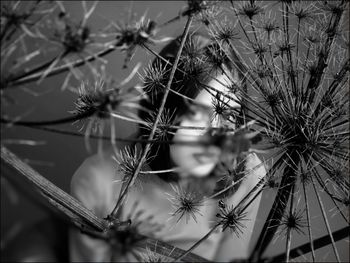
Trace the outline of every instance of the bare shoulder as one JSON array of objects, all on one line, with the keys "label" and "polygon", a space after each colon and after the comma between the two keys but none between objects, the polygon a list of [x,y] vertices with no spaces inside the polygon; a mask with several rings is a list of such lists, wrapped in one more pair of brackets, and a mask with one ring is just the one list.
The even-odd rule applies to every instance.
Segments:
[{"label": "bare shoulder", "polygon": [[102,154],[96,154],[89,157],[84,160],[84,161],[79,167],[74,174],[71,181],[71,192],[77,187],[84,187],[88,185],[92,187],[103,184],[109,184],[120,179],[120,175],[116,172],[117,168],[116,162],[113,160],[112,155],[108,150]]},{"label": "bare shoulder", "polygon": [[249,181],[254,184],[264,177],[266,176],[266,171],[264,163],[258,156],[256,153],[250,153],[246,158],[246,172],[249,173],[248,178]]}]

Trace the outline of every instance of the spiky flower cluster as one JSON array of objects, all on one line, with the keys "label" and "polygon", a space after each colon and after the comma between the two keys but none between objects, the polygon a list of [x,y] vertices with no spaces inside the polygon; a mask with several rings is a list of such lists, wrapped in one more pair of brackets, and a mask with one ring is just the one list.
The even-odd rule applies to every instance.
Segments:
[{"label": "spiky flower cluster", "polygon": [[[173,123],[175,117],[174,112],[170,112],[166,107],[162,113],[159,120],[159,124],[155,132],[154,139],[157,140],[169,140],[169,139],[173,133],[174,133],[170,127]],[[147,124],[146,125],[141,127],[141,129],[145,129],[151,132],[152,128],[152,127],[157,115],[156,113],[152,113],[151,117],[148,119],[146,119]]]},{"label": "spiky flower cluster", "polygon": [[[142,150],[141,150],[136,146],[132,147],[126,146],[121,150],[113,157],[116,162],[117,162],[118,166],[118,171],[120,171],[124,177],[123,178],[123,182],[127,182],[131,179],[134,174],[137,167],[140,162],[142,155]],[[142,187],[142,184],[145,183],[144,178],[141,173],[137,178],[135,185],[138,187]],[[147,171],[147,162],[148,161],[144,162],[142,166],[141,171]]]},{"label": "spiky flower cluster", "polygon": [[105,91],[104,84],[105,86],[104,80],[100,79],[101,80],[95,82],[95,84],[93,88],[87,83],[82,82],[79,91],[79,96],[75,102],[76,108],[72,113],[78,115],[88,113],[95,113],[100,118],[104,118],[109,117],[108,113],[109,111],[117,108],[121,102],[121,101],[118,95],[120,95],[120,90],[116,89]]},{"label": "spiky flower cluster", "polygon": [[143,75],[139,75],[142,81],[144,89],[147,94],[150,94],[150,99],[153,100],[153,98],[156,94],[164,92],[165,88],[168,78],[169,69],[166,65],[162,66],[162,64],[157,60],[156,62],[151,64],[146,68],[144,69],[144,73]]},{"label": "spiky flower cluster", "polygon": [[291,212],[286,213],[288,214],[284,214],[281,223],[282,231],[287,231],[294,230],[298,233],[301,234],[305,234],[303,230],[303,228],[306,228],[307,226],[307,222],[304,218],[303,215],[304,211],[302,210],[297,210],[295,209]]},{"label": "spiky flower cluster", "polygon": [[171,185],[173,191],[172,193],[168,193],[169,197],[169,201],[170,201],[175,211],[170,215],[177,218],[178,223],[184,216],[187,223],[191,216],[196,223],[197,221],[197,214],[202,215],[200,212],[200,208],[204,203],[203,196],[199,192],[195,190],[190,187],[184,187],[177,185]]},{"label": "spiky flower cluster", "polygon": [[219,203],[220,212],[215,216],[219,218],[219,223],[222,227],[222,231],[224,231],[228,228],[229,228],[231,232],[237,234],[235,235],[240,236],[243,232],[243,228],[245,228],[245,226],[242,221],[247,220],[245,212],[240,211],[240,209],[235,208],[224,203],[224,201],[220,200]]},{"label": "spiky flower cluster", "polygon": [[75,52],[79,53],[83,51],[88,44],[92,42],[90,35],[90,28],[86,25],[81,26],[81,24],[77,24],[72,22],[71,20],[66,17],[66,13],[60,12],[58,15],[58,25],[54,33],[54,37],[59,41],[60,41],[64,48],[66,53]]}]

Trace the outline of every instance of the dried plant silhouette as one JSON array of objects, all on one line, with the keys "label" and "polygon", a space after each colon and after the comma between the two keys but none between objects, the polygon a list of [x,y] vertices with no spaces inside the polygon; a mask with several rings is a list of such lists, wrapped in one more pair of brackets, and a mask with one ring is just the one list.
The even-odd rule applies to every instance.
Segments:
[{"label": "dried plant silhouette", "polygon": [[[311,255],[306,260],[317,262],[316,249],[329,246],[337,262],[348,261],[338,251],[337,241],[349,238],[349,49],[349,1],[210,1],[188,0],[177,16],[166,21],[157,21],[144,15],[125,21],[114,21],[98,32],[93,32],[89,26],[89,20],[99,2],[82,2],[83,20],[75,21],[69,14],[68,3],[48,1],[10,1],[1,3],[1,160],[7,171],[15,171],[14,175],[29,179],[46,199],[69,218],[75,226],[92,236],[106,240],[117,249],[134,253],[140,261],[150,262],[171,261],[208,261],[190,252],[218,229],[238,235],[245,231],[245,210],[261,192],[274,193],[266,218],[258,218],[264,222],[250,257],[244,260],[255,262],[266,261],[291,261],[298,256]],[[222,159],[222,182],[226,191],[231,190],[246,176],[226,164],[249,152],[255,152],[262,156],[268,173],[237,206],[231,207],[221,200],[217,203],[220,212],[212,229],[187,251],[176,248],[139,231],[142,224],[130,215],[130,222],[120,222],[118,213],[133,185],[142,185],[146,165],[150,158],[149,151],[152,144],[191,143],[178,141],[169,141],[167,135],[178,129],[190,129],[199,128],[175,126],[174,116],[164,106],[169,93],[180,95],[194,107],[200,107],[189,98],[171,89],[177,69],[216,96],[212,102],[213,118],[220,127],[199,127],[206,130],[203,140],[195,143],[220,146],[224,152]],[[102,151],[102,140],[109,141],[117,153],[115,159],[125,175],[120,193],[114,208],[105,218],[99,218],[66,193],[47,180],[5,147],[11,143],[34,145],[41,142],[23,140],[11,141],[6,139],[6,129],[15,126],[24,126],[45,131],[82,137],[88,151],[93,152],[90,140],[100,140],[98,151]],[[16,99],[11,92],[28,84],[41,85],[45,80],[59,74],[64,80],[60,90],[78,98],[71,109],[72,116],[65,116],[66,109],[62,109],[62,119],[32,121],[27,119],[25,113],[15,116],[8,114]],[[174,207],[173,215],[177,221],[183,218],[196,221],[204,197],[191,190],[174,187],[175,195],[168,197]],[[181,20],[187,21],[182,31],[181,44],[173,64],[160,56],[153,47],[163,45],[174,36],[157,36],[158,30]],[[197,76],[204,73],[214,77],[216,71],[224,74],[223,65],[227,58],[238,70],[240,83],[233,81],[228,87],[232,93],[224,93],[201,82]],[[115,117],[137,124],[150,132],[148,138],[128,139],[116,137]],[[112,52],[123,52],[125,59],[122,66],[130,71],[127,78],[121,81],[109,75],[104,69],[109,60],[104,57]],[[137,103],[142,98],[152,99],[152,94],[164,89],[164,95],[157,113],[150,119],[142,120],[133,112],[145,110]],[[200,28],[208,32],[216,48],[204,55],[188,40],[190,31]],[[141,71],[140,66],[128,68],[136,49],[146,52],[170,65],[171,70],[158,64],[150,64]],[[267,258],[264,254],[276,238],[285,242],[285,253]],[[143,150],[128,148],[118,152],[115,145],[118,141],[145,142]],[[315,238],[315,206],[323,222],[324,236]],[[77,122],[80,130],[75,132],[52,127],[59,124]],[[308,242],[301,245],[294,242],[296,235],[307,235]],[[242,106],[240,110],[229,107],[229,100],[234,100]],[[143,84],[129,87],[130,80],[138,77]],[[239,128],[231,129],[224,123],[240,123]],[[332,220],[340,221],[341,229],[333,229]],[[145,253],[137,253],[139,246],[147,249]],[[110,137],[104,135],[106,127],[110,127]],[[94,76],[91,81],[86,81],[86,75]],[[39,43],[41,47],[34,46],[33,42]],[[46,47],[54,51],[45,52]]]}]

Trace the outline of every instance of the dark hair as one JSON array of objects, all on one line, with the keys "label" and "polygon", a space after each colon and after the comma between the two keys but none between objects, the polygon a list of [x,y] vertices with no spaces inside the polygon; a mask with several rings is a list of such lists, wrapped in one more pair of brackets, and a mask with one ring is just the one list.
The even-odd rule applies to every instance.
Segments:
[{"label": "dark hair", "polygon": [[[235,68],[228,57],[229,54],[225,52],[219,47],[217,43],[213,43],[207,34],[200,32],[194,32],[189,34],[187,39],[176,71],[172,82],[171,89],[187,97],[194,99],[203,88],[203,84],[207,84],[214,70],[222,70],[222,65],[225,65],[230,71]],[[152,66],[162,69],[163,74],[162,81],[163,88],[157,88],[147,92],[148,98],[141,100],[140,105],[148,111],[140,110],[139,117],[143,120],[152,120],[160,107],[166,85],[168,81],[171,69],[171,66],[174,61],[181,42],[181,37],[178,37],[165,46],[159,54],[163,58],[171,63],[171,65],[158,57],[153,61]],[[153,144],[148,155],[152,157],[149,163],[152,170],[162,170],[172,168],[173,164],[170,157],[169,144],[164,143],[160,144]],[[178,118],[184,114],[188,109],[189,102],[177,94],[169,92],[165,105],[165,109],[171,117],[170,123],[176,125]],[[159,176],[166,181],[178,181],[178,175],[173,173],[168,173]],[[139,130],[139,136],[145,139],[149,136],[150,130],[141,126]],[[171,140],[173,136],[169,135],[166,139]]]}]

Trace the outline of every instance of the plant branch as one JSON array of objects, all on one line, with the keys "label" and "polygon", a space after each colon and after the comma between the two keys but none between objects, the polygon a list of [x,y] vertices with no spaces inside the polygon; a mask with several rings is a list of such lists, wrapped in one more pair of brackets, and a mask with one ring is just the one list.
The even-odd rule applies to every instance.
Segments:
[{"label": "plant branch", "polygon": [[[108,48],[86,58],[82,59],[69,63],[53,68],[47,75],[46,77],[52,76],[69,70],[72,68],[78,67],[95,60],[99,57],[102,57],[110,53],[116,49],[116,46],[109,46]],[[24,84],[32,82],[38,80],[42,77],[43,73],[44,72],[39,72],[32,75],[22,78],[19,79],[12,82],[10,81],[5,88],[15,87]]]},{"label": "plant branch", "polygon": [[18,157],[5,147],[1,145],[1,158],[2,162],[14,172],[17,174],[19,173],[36,186],[39,191],[50,203],[63,212],[74,222],[79,225],[87,223],[97,231],[103,231],[106,227],[106,222],[99,218],[94,215],[91,211],[86,208],[79,202],[74,198],[53,184],[24,162]]},{"label": "plant branch", "polygon": [[[158,123],[159,123],[161,115],[164,109],[165,104],[172,82],[180,58],[190,27],[193,18],[191,14],[188,18],[182,38],[180,46],[174,63],[172,68],[166,90],[165,90],[162,102],[160,107],[155,121],[150,134],[148,140],[152,140],[156,131]],[[144,148],[142,156],[138,165],[132,177],[128,181],[124,189],[121,193],[119,197],[116,205],[111,213],[111,217],[114,218],[118,212],[125,199],[130,185],[132,185],[136,179],[146,158],[151,145],[149,142]]]}]

